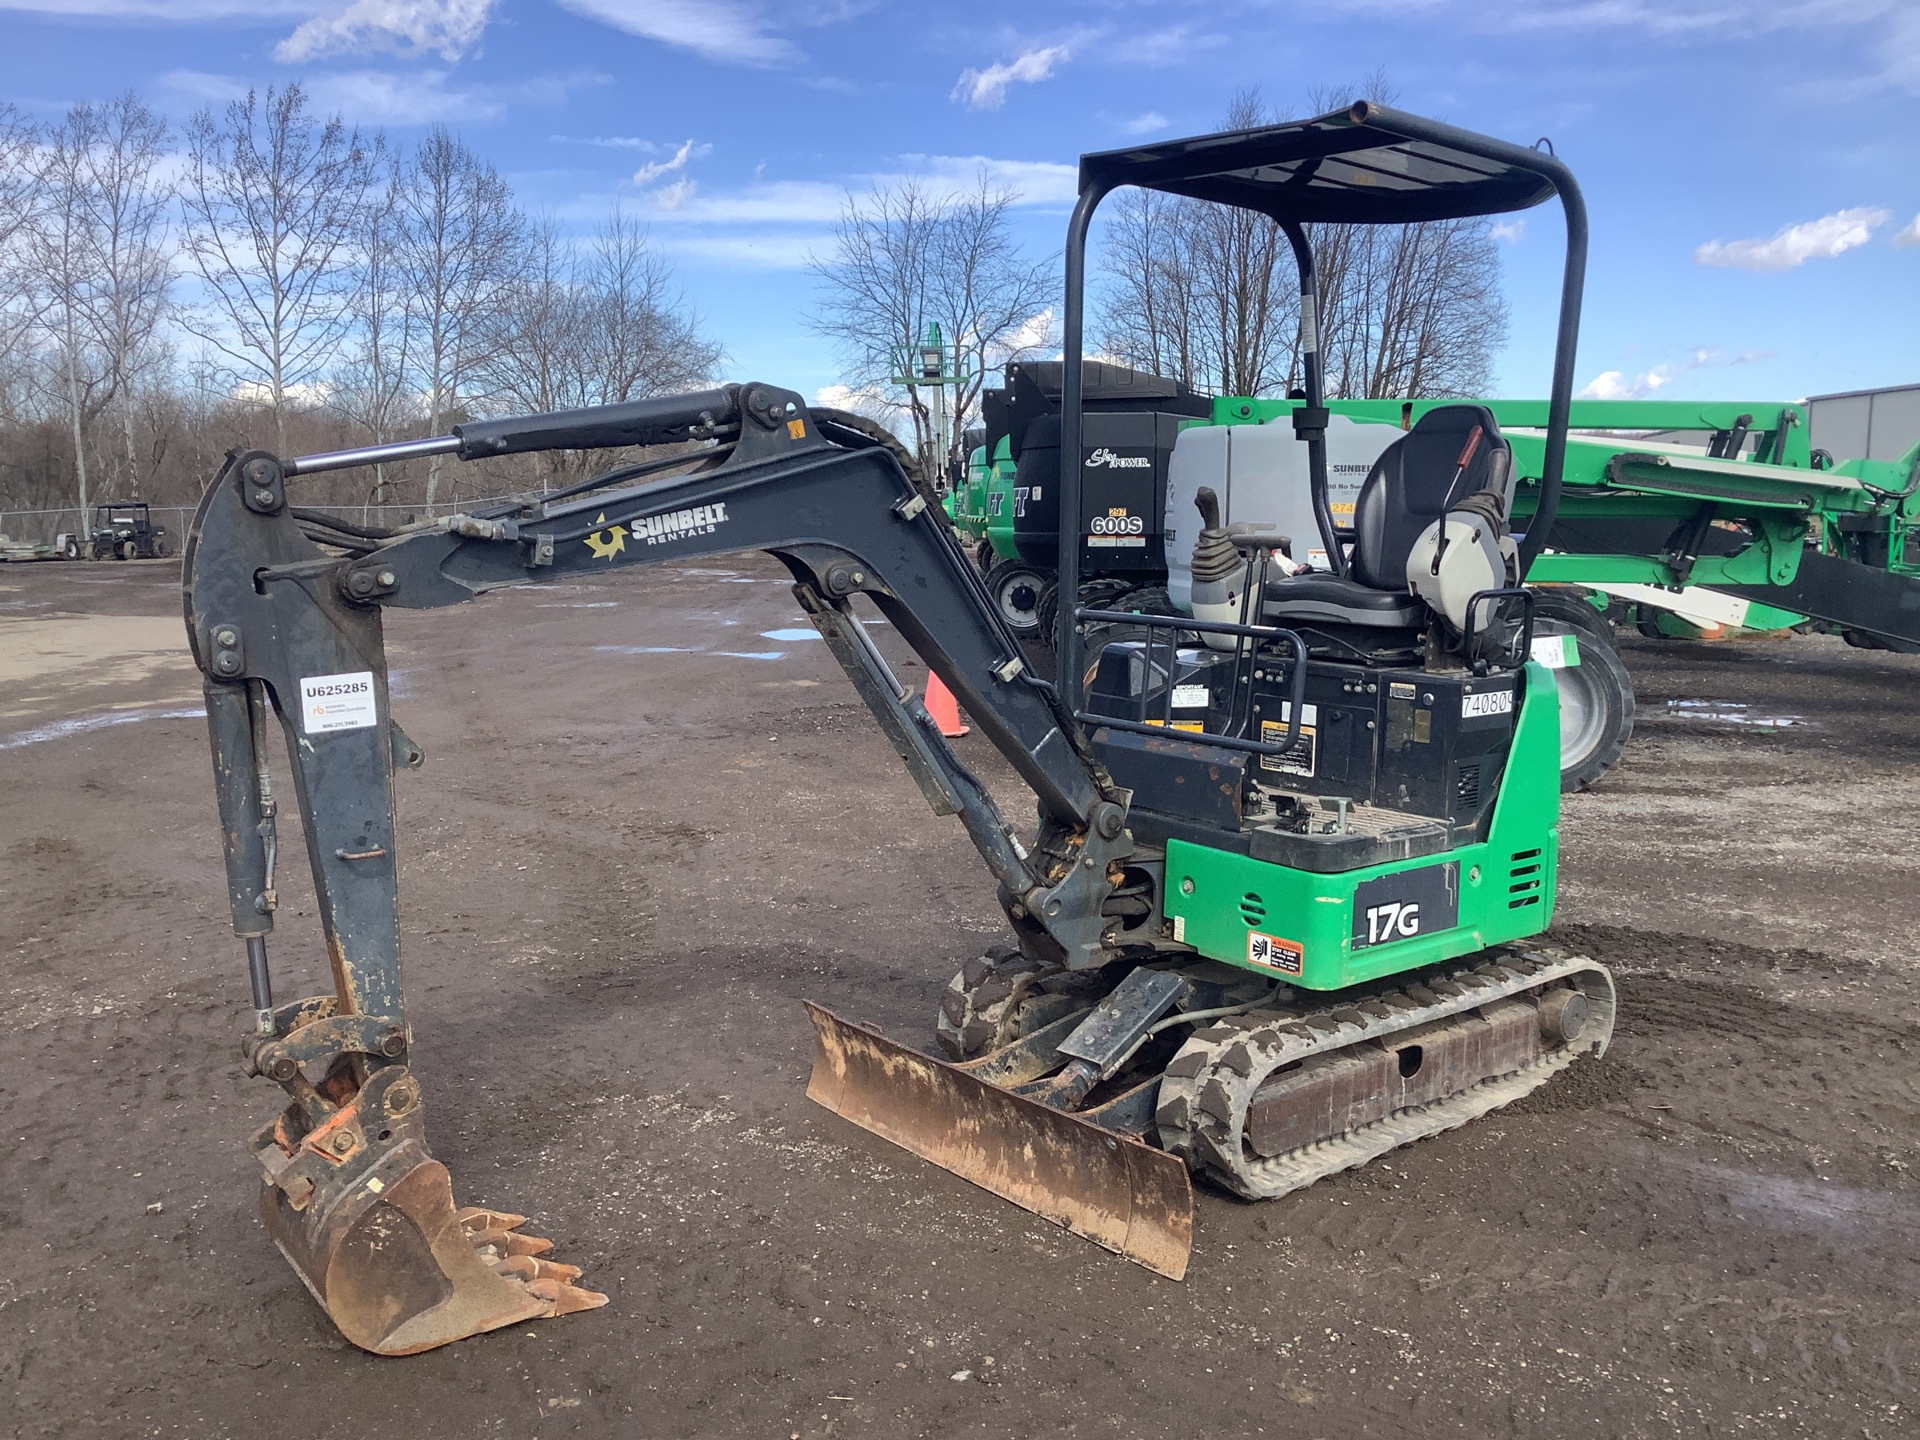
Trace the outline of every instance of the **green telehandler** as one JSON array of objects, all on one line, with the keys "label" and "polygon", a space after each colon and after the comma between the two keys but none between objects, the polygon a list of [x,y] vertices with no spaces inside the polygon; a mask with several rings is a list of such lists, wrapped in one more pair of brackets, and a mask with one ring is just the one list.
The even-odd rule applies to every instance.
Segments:
[{"label": "green telehandler", "polygon": [[[1311,120],[1085,156],[1068,242],[1062,454],[1080,453],[1084,247],[1093,210],[1116,187],[1143,186],[1274,216],[1294,244],[1306,317],[1308,399],[1291,420],[1310,457],[1330,573],[1284,574],[1265,545],[1222,524],[1214,494],[1197,495],[1193,616],[1131,616],[1061,605],[1058,680],[1036,671],[940,509],[884,432],[767,384],[736,385],[582,411],[462,424],[449,436],[303,458],[236,450],[203,496],[185,555],[185,612],[205,691],[233,927],[245,941],[254,1020],[242,1046],[247,1070],[284,1091],[284,1109],[252,1137],[265,1227],[343,1334],[371,1352],[402,1355],[516,1322],[605,1304],[506,1210],[455,1206],[451,1177],[429,1150],[399,952],[394,776],[425,758],[391,714],[384,625],[401,611],[465,603],[489,590],[759,548],[787,567],[796,597],[936,813],[957,815],[997,886],[1010,939],[960,968],[933,1026],[944,1060],[815,1007],[811,1097],[846,1118],[1168,1277],[1184,1276],[1192,1240],[1192,1174],[1246,1197],[1271,1198],[1507,1103],[1607,1047],[1616,1001],[1602,966],[1537,944],[1554,913],[1559,793],[1557,688],[1531,652],[1532,593],[1517,583],[1539,550],[1559,497],[1586,247],[1585,209],[1570,171],[1552,155],[1365,103]],[[1352,545],[1339,545],[1327,507],[1311,223],[1395,224],[1518,211],[1557,197],[1567,220],[1567,257],[1534,520],[1517,542],[1508,534],[1515,452],[1485,405],[1438,406],[1385,449],[1358,494]],[[381,533],[290,502],[290,478],[433,453],[463,458],[633,446],[675,447],[546,495]],[[331,994],[276,997],[266,951],[276,912],[275,748],[291,767],[333,982]],[[1037,800],[1037,825],[1015,826],[877,649],[854,604],[873,607],[943,681]],[[1078,546],[1060,553],[1061,594],[1077,595]],[[1074,514],[1080,467],[1068,465],[1059,504]],[[1083,655],[1081,630],[1128,623]]]}]

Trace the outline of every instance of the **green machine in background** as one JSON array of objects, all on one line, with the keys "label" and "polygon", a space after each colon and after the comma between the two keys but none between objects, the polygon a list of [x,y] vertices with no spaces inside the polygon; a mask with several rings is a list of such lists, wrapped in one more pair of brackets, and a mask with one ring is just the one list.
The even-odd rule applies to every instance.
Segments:
[{"label": "green machine in background", "polygon": [[949,492],[946,507],[958,533],[984,575],[998,562],[1014,557],[1011,492],[1015,467],[1009,452],[1008,438],[1002,435],[996,443],[993,460],[989,462],[986,445],[976,445],[970,451],[964,480]]}]

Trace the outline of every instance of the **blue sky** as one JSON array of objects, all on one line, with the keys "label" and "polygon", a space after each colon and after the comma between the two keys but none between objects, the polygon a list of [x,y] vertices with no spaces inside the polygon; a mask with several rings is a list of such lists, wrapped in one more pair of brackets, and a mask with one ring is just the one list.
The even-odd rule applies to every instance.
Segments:
[{"label": "blue sky", "polygon": [[[136,88],[174,120],[243,89],[300,80],[320,104],[403,142],[444,121],[502,169],[526,204],[585,232],[617,201],[644,219],[728,358],[727,373],[814,391],[838,378],[832,350],[805,323],[817,296],[803,260],[822,249],[842,195],[892,175],[968,178],[981,168],[1020,191],[1019,234],[1038,254],[1058,249],[1079,152],[1212,128],[1235,90],[1256,85],[1271,103],[1301,108],[1309,91],[1383,69],[1402,106],[1520,142],[1549,135],[1586,189],[1594,235],[1578,378],[1595,393],[1770,399],[1920,380],[1920,0],[1320,0],[1313,4],[1057,3],[933,5],[876,0],[0,0],[0,95],[50,119],[72,102]],[[1560,252],[1558,216],[1537,209],[1502,246],[1515,324],[1497,372],[1502,395],[1544,392]]]}]

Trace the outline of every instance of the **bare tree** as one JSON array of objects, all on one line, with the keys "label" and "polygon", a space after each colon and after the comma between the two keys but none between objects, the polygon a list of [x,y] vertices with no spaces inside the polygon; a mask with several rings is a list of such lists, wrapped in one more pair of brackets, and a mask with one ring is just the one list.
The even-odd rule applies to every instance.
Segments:
[{"label": "bare tree", "polygon": [[107,389],[120,414],[122,474],[131,495],[139,497],[142,469],[136,438],[137,391],[144,379],[165,361],[166,349],[158,334],[170,311],[171,255],[167,225],[173,188],[159,176],[169,137],[167,125],[130,91],[91,112],[91,143],[81,156],[89,223],[82,235],[91,276],[90,327],[101,352]]},{"label": "bare tree", "polygon": [[94,326],[99,283],[94,263],[96,244],[90,153],[100,142],[99,116],[90,105],[73,106],[60,126],[44,140],[35,177],[38,198],[26,245],[30,311],[53,353],[52,379],[60,397],[73,452],[74,481],[83,525],[92,500],[87,452],[87,432],[112,392]]},{"label": "bare tree", "polygon": [[22,339],[32,320],[30,271],[24,247],[41,200],[39,184],[40,154],[38,129],[10,103],[0,101],[0,363],[8,375],[18,375],[24,357]]},{"label": "bare tree", "polygon": [[[492,404],[508,410],[546,411],[604,404],[692,388],[711,379],[721,348],[700,336],[698,321],[679,296],[666,262],[648,248],[644,231],[617,209],[583,254],[549,219],[530,223],[513,282],[507,286],[482,348],[475,375]],[[560,453],[545,460],[548,478],[568,478],[581,473],[587,457]]]},{"label": "bare tree", "polygon": [[[1297,273],[1278,224],[1250,212],[1134,191],[1117,203],[1104,237],[1101,343],[1114,357],[1214,393],[1259,395],[1299,384]],[[1468,219],[1391,228],[1332,223],[1308,227],[1319,271],[1323,362],[1329,395],[1388,396],[1471,394],[1485,389],[1506,325],[1497,251],[1484,222]],[[1236,96],[1226,118],[1227,128],[1253,128],[1282,118],[1266,111],[1255,91]],[[1316,92],[1311,103],[1320,112],[1362,94],[1393,98],[1378,73],[1359,86]]]},{"label": "bare tree", "polygon": [[225,357],[237,377],[263,391],[273,411],[279,446],[285,448],[288,392],[321,376],[351,318],[344,299],[352,284],[353,241],[374,177],[379,140],[367,144],[337,116],[316,122],[298,83],[259,99],[253,91],[228,106],[220,120],[205,109],[187,125],[188,163],[181,193],[187,224],[186,253],[212,296],[209,311],[189,319],[189,328]]},{"label": "bare tree", "polygon": [[[1287,382],[1294,362],[1293,331],[1297,324],[1298,296],[1290,250],[1276,222],[1252,212],[1142,192],[1130,192],[1117,207],[1106,234],[1103,261],[1108,278],[1102,328],[1102,348],[1130,365],[1174,377],[1196,388],[1227,394],[1261,394]],[[1236,94],[1225,118],[1225,129],[1251,128],[1267,122],[1256,91]]]},{"label": "bare tree", "polygon": [[[415,335],[411,358],[426,407],[430,433],[440,433],[488,331],[491,314],[505,294],[520,247],[524,221],[514,206],[511,190],[496,172],[443,127],[435,127],[404,167],[396,198],[398,258],[409,291]],[[429,465],[425,501],[430,514],[435,506],[444,460],[435,455]]]},{"label": "bare tree", "polygon": [[1190,267],[1192,245],[1184,230],[1190,212],[1181,201],[1158,192],[1130,187],[1119,194],[1106,232],[1104,257],[1108,278],[1102,349],[1131,365],[1199,388],[1205,385],[1199,339],[1195,332],[1198,285]]},{"label": "bare tree", "polygon": [[581,311],[574,292],[577,268],[573,251],[551,218],[530,221],[515,273],[489,326],[489,342],[477,367],[477,378],[491,406],[511,412],[536,413],[579,406],[590,389],[582,362]]},{"label": "bare tree", "polygon": [[649,246],[646,230],[616,207],[592,243],[583,266],[580,286],[587,302],[580,335],[590,373],[596,377],[600,404],[689,390],[711,379],[721,357],[721,348],[698,334],[698,320],[674,284],[669,263]]},{"label": "bare tree", "polygon": [[[336,367],[328,388],[330,406],[376,445],[398,437],[400,431],[417,419],[419,408],[413,389],[414,294],[405,281],[401,251],[399,177],[389,171],[387,182],[360,212],[360,231],[352,243],[358,255],[356,282],[348,306],[353,328],[343,357]],[[367,499],[369,505],[382,499],[388,479],[387,466],[378,465]]]},{"label": "bare tree", "polygon": [[944,469],[962,456],[962,436],[990,368],[1031,353],[1052,341],[1050,306],[1056,287],[1051,260],[1033,263],[1022,255],[1012,236],[1007,214],[1019,197],[1012,191],[992,188],[984,174],[970,191],[945,196],[916,181],[906,181],[859,199],[848,195],[836,226],[832,253],[811,263],[822,296],[812,319],[815,329],[839,342],[851,387],[878,393],[935,322],[965,360],[965,376],[955,388],[948,454],[934,455],[931,410],[918,388],[908,390],[908,404],[918,452],[930,470]]}]

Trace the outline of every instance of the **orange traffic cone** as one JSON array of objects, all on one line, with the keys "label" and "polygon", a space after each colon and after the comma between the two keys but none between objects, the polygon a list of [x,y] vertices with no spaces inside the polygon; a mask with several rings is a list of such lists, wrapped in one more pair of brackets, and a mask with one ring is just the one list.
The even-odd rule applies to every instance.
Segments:
[{"label": "orange traffic cone", "polygon": [[942,735],[947,738],[958,738],[969,734],[971,728],[961,723],[955,697],[935,673],[929,669],[925,690],[924,704]]}]

